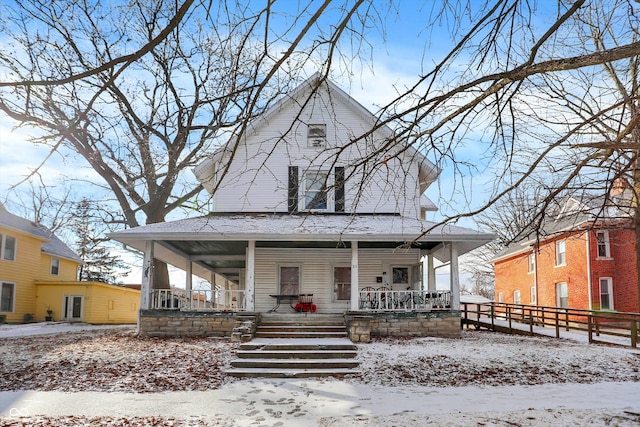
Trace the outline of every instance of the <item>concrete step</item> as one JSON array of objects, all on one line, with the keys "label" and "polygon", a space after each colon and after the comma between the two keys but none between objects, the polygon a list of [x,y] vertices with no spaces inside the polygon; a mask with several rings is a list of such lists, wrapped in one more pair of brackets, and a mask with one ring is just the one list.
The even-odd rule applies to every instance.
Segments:
[{"label": "concrete step", "polygon": [[356,357],[357,353],[355,350],[330,350],[308,349],[289,349],[275,350],[267,350],[263,349],[251,350],[238,350],[236,354],[239,359],[352,359]]},{"label": "concrete step", "polygon": [[258,328],[258,332],[345,332],[345,328],[344,325],[329,325],[331,326],[323,325],[269,325],[261,324]]},{"label": "concrete step", "polygon": [[347,337],[347,331],[338,332],[326,331],[327,332],[319,331],[314,332],[304,331],[284,331],[264,332],[258,329],[255,334],[255,338],[296,338],[300,339],[329,338],[334,338]]},{"label": "concrete step", "polygon": [[253,368],[267,370],[284,370],[288,369],[307,370],[325,370],[334,371],[338,369],[356,368],[359,364],[353,359],[266,359],[236,359],[231,362],[232,368]]},{"label": "concrete step", "polygon": [[336,369],[332,370],[320,369],[296,369],[292,368],[288,369],[271,369],[269,370],[261,368],[233,368],[226,371],[227,374],[235,377],[244,378],[303,378],[326,377],[342,377],[350,375],[356,375],[360,374],[360,371],[350,368]]}]

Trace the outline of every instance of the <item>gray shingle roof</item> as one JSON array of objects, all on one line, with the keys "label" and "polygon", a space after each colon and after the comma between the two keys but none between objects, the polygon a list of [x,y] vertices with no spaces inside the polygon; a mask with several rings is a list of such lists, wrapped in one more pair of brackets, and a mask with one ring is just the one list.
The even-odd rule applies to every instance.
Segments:
[{"label": "gray shingle roof", "polygon": [[44,240],[40,249],[45,253],[78,262],[82,262],[78,255],[63,242],[49,229],[39,224],[10,213],[0,203],[0,224],[9,228],[36,236]]}]

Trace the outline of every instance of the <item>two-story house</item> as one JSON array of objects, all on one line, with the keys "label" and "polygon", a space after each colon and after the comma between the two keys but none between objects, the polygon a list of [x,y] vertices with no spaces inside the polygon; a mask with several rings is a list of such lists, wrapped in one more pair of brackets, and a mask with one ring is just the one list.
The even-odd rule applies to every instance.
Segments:
[{"label": "two-story house", "polygon": [[615,208],[601,209],[602,203],[589,204],[571,198],[566,201],[562,209],[546,222],[538,234],[533,233],[530,237],[510,245],[492,261],[495,273],[495,294],[498,302],[557,307],[567,307],[579,309],[638,312],[638,291],[635,236],[629,216]]},{"label": "two-story house", "polygon": [[[313,76],[250,123],[241,139],[233,139],[213,153],[194,169],[196,177],[211,194],[211,212],[206,216],[144,226],[111,234],[112,238],[145,253],[141,309],[141,329],[145,329],[144,317],[164,315],[152,312],[179,308],[185,313],[191,309],[180,305],[169,290],[154,289],[150,272],[153,257],[186,270],[186,290],[192,291],[192,275],[209,280],[212,286],[207,298],[206,308],[212,312],[227,310],[254,313],[293,311],[286,297],[297,299],[299,294],[311,294],[318,313],[416,313],[448,327],[446,334],[459,334],[459,296],[458,257],[492,239],[491,235],[452,225],[439,226],[423,219],[425,211],[436,209],[423,193],[438,177],[440,170],[419,151],[407,144],[395,143],[391,129],[387,127],[376,128],[378,119],[333,83]],[[445,290],[436,286],[435,265],[439,262],[449,264],[450,278]],[[428,334],[426,322],[418,335]],[[167,326],[156,318],[155,324]]]},{"label": "two-story house", "polygon": [[0,203],[0,284],[1,288],[0,315],[3,321],[13,323],[50,320],[63,321],[82,321],[90,323],[131,323],[136,321],[139,304],[139,291],[102,283],[77,281],[78,269],[82,262],[78,255],[59,239],[52,231],[41,225],[12,214]]}]

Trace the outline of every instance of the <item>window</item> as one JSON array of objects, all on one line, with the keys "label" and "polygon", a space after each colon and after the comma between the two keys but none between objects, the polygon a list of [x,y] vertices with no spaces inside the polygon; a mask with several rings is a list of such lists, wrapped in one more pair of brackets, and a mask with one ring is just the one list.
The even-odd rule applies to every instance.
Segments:
[{"label": "window", "polygon": [[517,305],[521,304],[521,294],[519,290],[515,290],[513,296],[514,304],[518,304]]},{"label": "window", "polygon": [[300,292],[300,280],[299,267],[295,266],[281,266],[280,271],[279,282],[280,294],[285,295],[298,295]]},{"label": "window", "polygon": [[566,282],[561,282],[556,284],[556,297],[557,307],[562,308],[568,308],[568,287]]},{"label": "window", "polygon": [[536,291],[536,287],[534,286],[530,288],[530,304],[534,305],[537,301]]},{"label": "window", "polygon": [[13,236],[3,235],[0,234],[0,241],[1,245],[0,250],[1,254],[0,255],[2,259],[10,261],[15,261],[16,255],[16,240]]},{"label": "window", "polygon": [[50,271],[52,275],[59,275],[60,267],[60,260],[57,258],[52,258],[51,261],[51,267]]},{"label": "window", "polygon": [[566,265],[566,247],[565,240],[559,240],[561,241],[556,241],[556,266],[559,266]]},{"label": "window", "polygon": [[350,300],[351,294],[351,267],[334,267],[334,300],[339,301]]},{"label": "window", "polygon": [[14,300],[15,284],[12,283],[2,282],[0,294],[0,312],[14,312]]},{"label": "window", "polygon": [[596,231],[597,251],[597,258],[610,258],[610,252],[609,235],[607,231]]},{"label": "window", "polygon": [[328,210],[327,185],[328,173],[323,171],[307,171],[304,176],[304,208],[308,210]]},{"label": "window", "polygon": [[313,148],[324,148],[326,144],[326,124],[309,124],[307,129],[307,133],[308,147]]},{"label": "window", "polygon": [[531,253],[528,257],[528,271],[529,273],[533,273],[535,269],[535,253]]},{"label": "window", "polygon": [[613,304],[612,285],[612,278],[600,278],[599,282],[600,284],[600,310],[614,310]]},{"label": "window", "polygon": [[393,284],[409,285],[409,267],[392,267],[392,274]]}]

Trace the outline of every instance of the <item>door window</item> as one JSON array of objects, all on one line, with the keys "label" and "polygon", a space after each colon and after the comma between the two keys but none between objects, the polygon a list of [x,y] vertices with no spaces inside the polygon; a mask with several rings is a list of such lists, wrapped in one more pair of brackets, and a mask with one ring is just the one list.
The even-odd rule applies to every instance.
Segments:
[{"label": "door window", "polygon": [[299,267],[295,266],[281,266],[280,269],[279,286],[280,290],[280,294],[285,295],[298,295],[300,291]]},{"label": "door window", "polygon": [[334,267],[334,300],[339,301],[350,300],[351,292],[351,267]]}]

